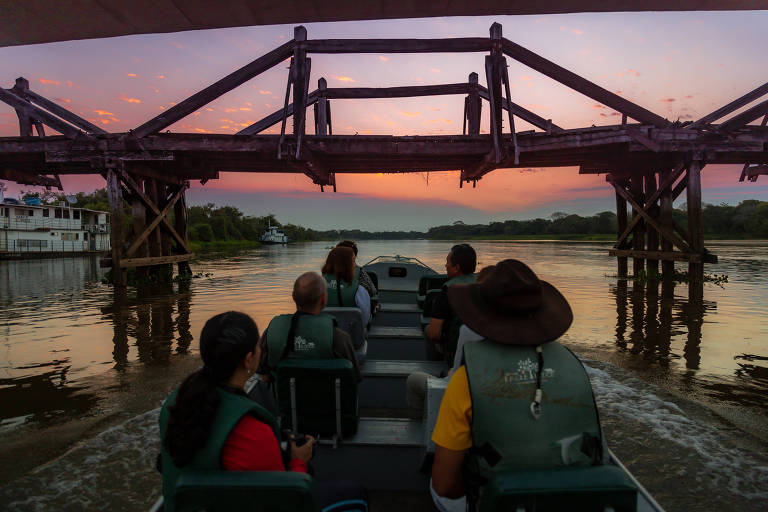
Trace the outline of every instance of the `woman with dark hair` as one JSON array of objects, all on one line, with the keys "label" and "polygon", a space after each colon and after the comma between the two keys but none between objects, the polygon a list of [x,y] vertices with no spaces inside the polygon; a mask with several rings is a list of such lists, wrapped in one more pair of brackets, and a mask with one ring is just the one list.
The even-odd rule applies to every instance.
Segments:
[{"label": "woman with dark hair", "polygon": [[322,269],[322,273],[328,285],[328,307],[357,307],[362,311],[364,323],[367,324],[370,320],[371,311],[370,304],[370,296],[367,290],[359,284],[359,276],[355,264],[354,250],[350,247],[338,246],[331,250]]},{"label": "woman with dark hair", "polygon": [[[173,492],[176,481],[183,470],[219,469],[238,471],[285,471],[279,444],[279,432],[274,415],[246,396],[243,387],[259,365],[261,353],[258,328],[248,315],[236,311],[215,315],[205,323],[200,338],[200,351],[204,366],[186,378],[179,389],[171,394],[163,406],[160,415],[160,429],[162,441],[162,467],[164,500],[168,510],[173,510]],[[300,447],[291,439],[289,470],[307,473],[307,463],[312,457],[313,438],[307,436],[307,442]]]},{"label": "woman with dark hair", "polygon": [[[261,357],[261,343],[257,326],[248,315],[238,312],[228,312],[214,316],[205,323],[200,338],[200,351],[204,366],[186,378],[178,390],[173,392],[163,405],[159,420],[160,424],[164,510],[174,510],[174,487],[179,476],[186,470],[286,471],[279,443],[280,435],[275,417],[244,393],[245,382],[255,373]],[[315,484],[315,498],[324,510],[334,510],[333,504],[354,501],[367,511],[367,500],[363,487],[351,482],[327,482]],[[313,452],[314,438],[305,435],[305,443],[298,447],[295,439],[290,440],[288,470],[305,473]]]}]

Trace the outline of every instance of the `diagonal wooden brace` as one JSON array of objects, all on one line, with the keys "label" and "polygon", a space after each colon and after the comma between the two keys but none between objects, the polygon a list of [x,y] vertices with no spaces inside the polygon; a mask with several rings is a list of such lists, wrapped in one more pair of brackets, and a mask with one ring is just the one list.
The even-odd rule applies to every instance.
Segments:
[{"label": "diagonal wooden brace", "polygon": [[187,253],[193,252],[184,239],[168,221],[167,216],[175,204],[183,194],[188,187],[187,184],[182,185],[162,211],[157,206],[144,192],[125,170],[120,170],[120,176],[123,181],[128,184],[132,191],[156,216],[153,220],[136,239],[129,248],[126,253],[126,257],[132,256],[149,236],[154,228],[162,222],[164,227]]},{"label": "diagonal wooden brace", "polygon": [[[625,199],[639,214],[646,222],[664,237],[684,252],[691,252],[688,244],[675,234],[663,227],[635,200],[633,196],[629,193],[609,175],[608,180],[614,187],[617,193]],[[641,217],[635,217],[639,219]]]},{"label": "diagonal wooden brace", "polygon": [[[685,171],[686,167],[685,163],[679,163],[674,169],[660,184],[658,188],[645,202],[643,211],[650,209],[656,202],[665,190],[673,185],[680,175]],[[619,248],[622,243],[626,240],[629,235],[634,229],[642,217],[635,216],[618,238],[614,246],[615,248]],[[607,177],[606,180],[608,181],[616,187],[618,185]]]}]

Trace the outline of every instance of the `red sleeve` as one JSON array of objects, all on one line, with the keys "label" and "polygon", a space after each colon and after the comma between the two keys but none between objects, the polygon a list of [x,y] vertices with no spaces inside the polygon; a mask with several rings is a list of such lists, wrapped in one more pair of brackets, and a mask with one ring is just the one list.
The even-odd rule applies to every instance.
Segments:
[{"label": "red sleeve", "polygon": [[[222,467],[226,470],[237,471],[285,471],[279,446],[272,430],[269,426],[246,414],[238,423],[228,437],[221,454]],[[291,461],[290,466],[291,471],[306,473],[307,469],[306,465],[303,461],[296,459]]]}]

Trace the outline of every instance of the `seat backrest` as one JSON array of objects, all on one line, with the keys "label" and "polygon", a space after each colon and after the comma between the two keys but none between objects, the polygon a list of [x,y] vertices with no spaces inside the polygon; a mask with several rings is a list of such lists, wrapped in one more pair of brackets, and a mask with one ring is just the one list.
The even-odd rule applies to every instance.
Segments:
[{"label": "seat backrest", "polygon": [[313,493],[313,478],[308,474],[287,471],[283,472],[195,471],[187,471],[180,476],[175,487],[175,510],[180,512],[248,510],[268,510],[272,512],[314,512],[316,508]]},{"label": "seat backrest", "polygon": [[447,275],[443,274],[437,274],[435,275],[422,276],[419,281],[419,286],[418,290],[417,303],[420,308],[423,308],[427,295],[430,290],[440,290],[445,283],[449,279]]},{"label": "seat backrest", "polygon": [[338,327],[348,333],[352,340],[353,346],[356,350],[363,346],[365,341],[366,335],[362,312],[359,308],[353,307],[327,307],[322,312],[333,316],[337,321]]},{"label": "seat backrest", "polygon": [[440,293],[442,291],[439,289],[432,289],[426,292],[425,299],[423,303],[423,316],[426,318],[430,318],[433,305],[436,298]]},{"label": "seat backrest", "polygon": [[619,466],[607,465],[578,467],[543,470],[510,471],[498,474],[486,484],[482,492],[480,502],[480,512],[527,511],[593,510],[597,511],[610,510],[617,512],[635,512],[637,508],[637,487],[629,476]]},{"label": "seat backrest", "polygon": [[287,359],[280,362],[276,370],[276,384],[278,403],[281,416],[281,426],[302,434],[328,436],[350,437],[356,433],[359,418],[357,380],[355,371],[351,362],[346,359],[313,360],[309,359]]}]

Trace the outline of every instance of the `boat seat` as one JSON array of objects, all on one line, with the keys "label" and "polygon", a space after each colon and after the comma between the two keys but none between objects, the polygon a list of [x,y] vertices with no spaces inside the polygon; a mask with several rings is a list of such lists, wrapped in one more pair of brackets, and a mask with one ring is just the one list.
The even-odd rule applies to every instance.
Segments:
[{"label": "boat seat", "polygon": [[316,508],[313,492],[313,479],[309,474],[287,471],[261,471],[257,472],[223,471],[185,471],[180,475],[175,488],[175,510],[180,512],[248,510],[255,506],[260,510],[268,510],[272,512],[314,512]]},{"label": "boat seat", "polygon": [[448,276],[444,274],[438,274],[436,275],[422,276],[419,281],[418,293],[417,298],[417,303],[421,309],[424,307],[424,303],[426,299],[427,293],[431,290],[437,290],[439,291],[448,279]]},{"label": "boat seat", "polygon": [[483,490],[479,508],[480,512],[522,511],[534,511],[538,512],[568,510],[631,512],[635,512],[637,508],[637,487],[629,475],[617,466],[609,465],[536,470],[520,470],[501,473],[489,481]]},{"label": "boat seat", "polygon": [[352,363],[346,359],[285,359],[278,364],[276,371],[276,383],[278,407],[282,418],[281,425],[296,432],[340,439],[354,435],[357,429],[359,419],[357,377]]},{"label": "boat seat", "polygon": [[435,300],[438,295],[441,291],[441,289],[433,289],[426,292],[425,298],[422,305],[422,314],[420,318],[420,322],[422,330],[426,328],[430,321],[431,317],[432,308]]},{"label": "boat seat", "polygon": [[327,307],[322,312],[331,315],[337,320],[338,327],[350,335],[359,363],[365,360],[367,352],[366,328],[363,322],[362,312],[359,308],[349,307]]}]

